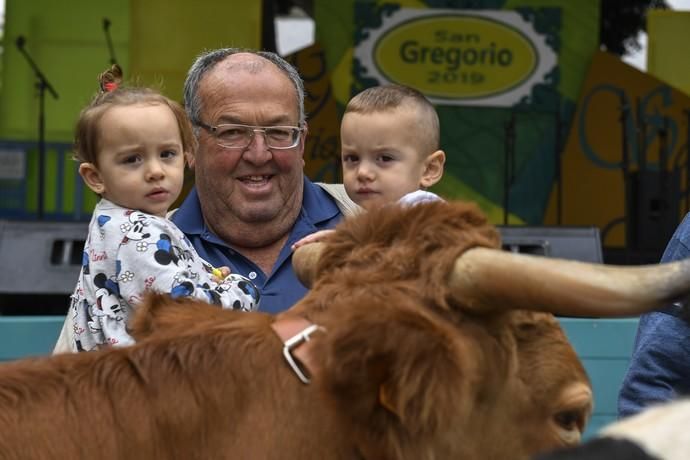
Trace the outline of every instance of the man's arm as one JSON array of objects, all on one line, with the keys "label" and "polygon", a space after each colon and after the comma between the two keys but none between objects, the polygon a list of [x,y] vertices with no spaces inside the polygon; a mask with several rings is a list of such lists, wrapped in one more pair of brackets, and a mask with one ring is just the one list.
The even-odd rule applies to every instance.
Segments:
[{"label": "man's arm", "polygon": [[[672,399],[681,394],[688,393],[690,388],[690,325],[682,316],[688,316],[683,310],[690,308],[690,306],[671,305],[662,310],[645,314],[640,319],[637,334],[629,368],[623,382],[619,395],[618,406],[619,418],[635,414],[651,404]],[[687,215],[670,240],[662,258],[661,263],[684,259],[690,256],[690,215]]]},{"label": "man's arm", "polygon": [[652,404],[671,400],[683,394],[687,394],[690,387],[690,326],[682,319],[669,312],[650,312],[641,317],[635,346],[629,367],[620,391],[618,404],[619,418],[636,414]]},{"label": "man's arm", "polygon": [[64,323],[57,341],[52,353],[53,354],[70,353],[78,351],[74,347],[74,338],[72,334],[73,328],[73,324],[72,315],[70,314],[71,310],[67,314]]},{"label": "man's arm", "polygon": [[345,217],[355,215],[362,211],[360,207],[350,199],[346,192],[343,184],[331,184],[316,182],[315,184],[319,186],[333,198],[337,206],[343,215]]}]

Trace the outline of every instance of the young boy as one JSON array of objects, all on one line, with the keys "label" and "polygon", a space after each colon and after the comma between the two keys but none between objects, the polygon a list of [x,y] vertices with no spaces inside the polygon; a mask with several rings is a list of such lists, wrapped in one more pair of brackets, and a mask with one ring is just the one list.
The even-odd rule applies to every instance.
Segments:
[{"label": "young boy", "polygon": [[79,172],[87,186],[101,197],[94,211],[85,245],[82,268],[63,329],[54,352],[95,350],[107,346],[124,346],[134,343],[126,327],[128,319],[147,289],[168,293],[174,297],[190,296],[228,308],[250,311],[257,308],[260,293],[251,281],[238,275],[230,275],[227,267],[216,271],[198,255],[183,233],[165,215],[182,190],[185,157],[194,147],[192,128],[183,109],[177,103],[150,89],[120,87],[121,71],[117,65],[99,77],[101,91],[80,114],[75,136],[75,156],[80,163]]},{"label": "young boy", "polygon": [[351,199],[366,210],[401,200],[410,204],[423,197],[433,199],[434,194],[420,193],[405,197],[413,192],[422,191],[438,182],[442,177],[446,154],[439,148],[440,129],[437,113],[429,101],[419,91],[400,85],[384,85],[367,89],[357,95],[348,103],[341,124],[341,151],[344,186]]},{"label": "young boy", "polygon": [[[369,88],[356,95],[348,103],[341,124],[341,153],[344,187],[349,197],[365,210],[371,210],[381,206],[396,202],[403,205],[411,205],[428,201],[440,200],[439,196],[424,190],[440,181],[443,174],[446,153],[439,149],[440,135],[439,119],[434,107],[419,91],[402,85],[391,84]],[[309,235],[293,245],[293,249],[308,243],[320,240],[334,230],[326,230]]]}]

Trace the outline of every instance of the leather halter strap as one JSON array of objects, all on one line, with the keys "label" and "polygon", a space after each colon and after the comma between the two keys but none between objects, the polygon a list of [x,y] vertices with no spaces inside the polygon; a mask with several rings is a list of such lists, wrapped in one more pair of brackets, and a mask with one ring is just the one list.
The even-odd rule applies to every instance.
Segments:
[{"label": "leather halter strap", "polygon": [[284,344],[283,349],[283,355],[288,364],[303,384],[307,384],[310,382],[310,376],[315,374],[316,368],[311,351],[311,344],[310,340],[313,333],[318,331],[325,332],[324,328],[312,323],[305,318],[297,317],[280,318],[271,324],[272,328]]}]

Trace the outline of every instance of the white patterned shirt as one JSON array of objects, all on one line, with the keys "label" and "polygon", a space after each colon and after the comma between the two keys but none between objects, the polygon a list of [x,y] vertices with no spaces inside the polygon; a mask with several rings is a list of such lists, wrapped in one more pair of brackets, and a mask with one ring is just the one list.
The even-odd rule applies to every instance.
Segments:
[{"label": "white patterned shirt", "polygon": [[127,331],[127,322],[146,290],[152,290],[169,294],[174,297],[189,296],[227,308],[249,311],[258,309],[259,291],[250,280],[240,275],[232,274],[219,283],[212,278],[213,267],[201,258],[183,233],[169,219],[122,207],[102,198],[95,208],[89,227],[89,233],[85,244],[81,271],[62,333],[55,352],[68,351],[59,348],[65,334],[72,340],[66,340],[72,352],[99,349],[104,345],[121,346],[132,345],[134,340]]}]

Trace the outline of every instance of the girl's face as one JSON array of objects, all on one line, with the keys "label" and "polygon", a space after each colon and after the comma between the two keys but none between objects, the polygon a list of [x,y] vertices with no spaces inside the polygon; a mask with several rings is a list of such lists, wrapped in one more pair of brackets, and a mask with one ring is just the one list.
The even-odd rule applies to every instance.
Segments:
[{"label": "girl's face", "polygon": [[179,126],[173,113],[167,106],[160,104],[133,104],[135,105],[116,106],[107,110],[99,122],[98,165],[84,163],[80,165],[80,173],[89,187],[104,198],[118,205],[163,217],[181,192],[183,184],[185,153],[183,149]]}]

